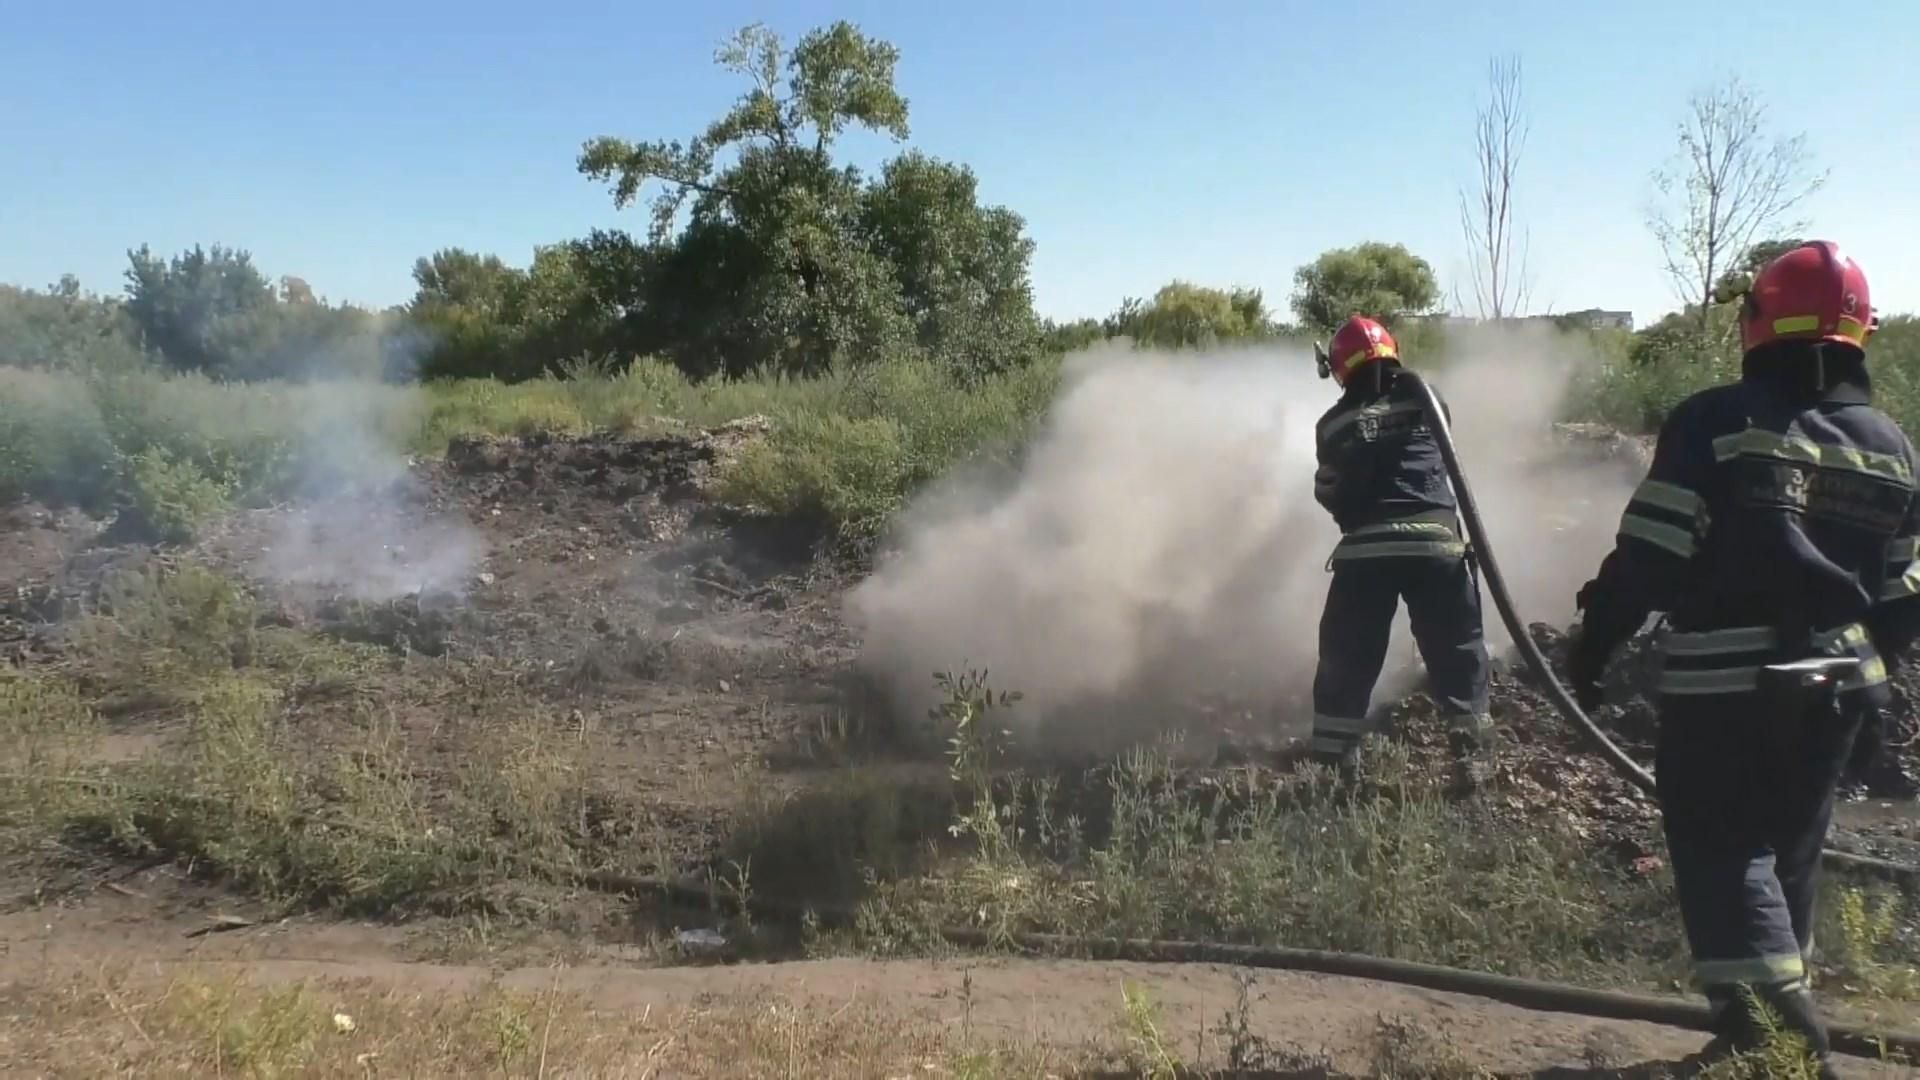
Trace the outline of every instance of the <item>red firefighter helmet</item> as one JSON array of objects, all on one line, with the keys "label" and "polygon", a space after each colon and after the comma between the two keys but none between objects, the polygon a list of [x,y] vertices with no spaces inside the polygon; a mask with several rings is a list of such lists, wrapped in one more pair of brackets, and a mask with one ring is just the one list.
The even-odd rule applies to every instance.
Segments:
[{"label": "red firefighter helmet", "polygon": [[1345,386],[1355,370],[1368,363],[1383,359],[1398,360],[1396,343],[1388,331],[1378,321],[1357,315],[1348,319],[1333,336],[1328,349],[1327,362],[1330,373],[1338,384]]},{"label": "red firefighter helmet", "polygon": [[1743,352],[1783,340],[1825,341],[1861,349],[1874,327],[1867,280],[1861,268],[1832,241],[1810,241],[1777,257],[1760,270],[1748,292],[1741,311],[1740,324]]}]

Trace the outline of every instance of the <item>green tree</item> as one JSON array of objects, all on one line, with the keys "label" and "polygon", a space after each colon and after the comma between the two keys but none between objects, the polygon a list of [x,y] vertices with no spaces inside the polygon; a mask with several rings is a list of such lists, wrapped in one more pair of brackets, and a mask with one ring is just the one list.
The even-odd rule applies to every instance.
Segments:
[{"label": "green tree", "polygon": [[1041,323],[1041,347],[1049,353],[1067,353],[1086,348],[1109,338],[1107,322],[1099,319],[1083,318],[1062,323],[1049,319]]},{"label": "green tree", "polygon": [[1218,342],[1268,336],[1273,330],[1260,290],[1237,288],[1231,291],[1200,286],[1184,281],[1175,281],[1161,288],[1149,303],[1130,298],[1105,322],[1109,336],[1126,336],[1143,345],[1166,347],[1207,346]]},{"label": "green tree", "polygon": [[77,279],[68,274],[44,291],[0,285],[0,366],[79,370],[126,370],[140,366],[145,360],[136,340],[136,331],[118,303],[83,291]]},{"label": "green tree", "polygon": [[1783,254],[1801,245],[1804,241],[1798,238],[1785,238],[1760,241],[1750,246],[1736,264],[1722,275],[1714,290],[1714,300],[1719,303],[1726,303],[1738,298],[1750,287],[1753,278],[1769,263]]},{"label": "green tree", "polygon": [[887,262],[899,287],[899,301],[921,348],[954,370],[977,374],[1003,371],[1028,359],[1037,340],[1040,327],[1032,306],[1029,266],[1034,244],[1024,233],[1024,219],[1006,208],[979,206],[976,178],[970,169],[911,151],[887,163],[880,179],[862,195],[858,227],[867,249]]},{"label": "green tree", "polygon": [[1440,293],[1430,264],[1401,245],[1370,242],[1347,248],[1331,250],[1296,271],[1292,306],[1303,327],[1313,333],[1328,333],[1355,313],[1377,318],[1390,325],[1403,316],[1432,311]]},{"label": "green tree", "polygon": [[497,255],[484,256],[457,248],[449,248],[417,260],[413,270],[416,292],[410,308],[418,314],[441,308],[455,308],[507,318],[517,304],[525,277],[524,273],[506,265]]},{"label": "green tree", "polygon": [[972,172],[913,153],[895,160],[873,184],[832,158],[836,137],[855,126],[903,140],[908,134],[906,101],[893,86],[897,49],[841,22],[806,34],[790,51],[776,34],[757,23],[742,30],[719,50],[715,60],[750,84],[728,112],[689,142],[591,139],[577,161],[581,173],[610,184],[616,206],[628,206],[653,184],[649,241],[645,251],[604,249],[594,265],[596,296],[619,299],[622,330],[638,348],[667,355],[692,376],[734,375],[765,369],[803,373],[903,352],[923,351],[966,371],[999,370],[1026,356],[1037,336],[1027,272],[1031,251],[1020,218],[1000,208],[980,208]]},{"label": "green tree", "polygon": [[260,356],[278,349],[274,288],[245,252],[216,245],[209,248],[196,247],[164,261],[144,245],[129,253],[126,309],[147,347],[176,369],[243,378],[257,368]]},{"label": "green tree", "polygon": [[715,61],[728,70],[751,79],[752,85],[730,111],[689,142],[659,141],[636,143],[608,136],[588,141],[577,163],[582,174],[613,184],[616,207],[630,205],[648,182],[659,181],[664,189],[652,202],[652,240],[660,243],[670,237],[677,214],[690,195],[700,194],[723,199],[741,194],[728,171],[715,171],[716,157],[727,149],[771,151],[784,168],[808,155],[823,163],[834,139],[852,124],[904,140],[908,134],[907,103],[892,86],[897,48],[861,34],[852,24],[842,21],[807,34],[789,54],[777,33],[757,22],[742,29],[716,52]]},{"label": "green tree", "polygon": [[620,284],[607,268],[613,234],[597,233],[585,240],[538,247],[527,270],[511,267],[498,257],[449,248],[415,262],[416,293],[407,311],[430,338],[422,373],[432,376],[486,377],[519,380],[558,370],[563,362],[578,358],[604,359],[626,353],[621,307],[608,293]]}]

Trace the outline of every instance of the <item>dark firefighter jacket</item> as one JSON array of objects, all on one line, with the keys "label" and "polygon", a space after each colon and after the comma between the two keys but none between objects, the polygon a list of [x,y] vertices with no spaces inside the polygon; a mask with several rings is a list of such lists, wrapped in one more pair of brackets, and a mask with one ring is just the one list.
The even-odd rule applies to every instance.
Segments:
[{"label": "dark firefighter jacket", "polygon": [[1453,494],[1435,435],[1425,420],[1421,395],[1402,377],[1403,371],[1397,364],[1375,361],[1358,371],[1338,402],[1321,418],[1316,427],[1317,461],[1315,498],[1332,516],[1343,534],[1331,560],[1396,556],[1459,556],[1464,554]]},{"label": "dark firefighter jacket", "polygon": [[1653,610],[1667,613],[1663,694],[1718,695],[1753,690],[1759,666],[1816,653],[1859,656],[1864,663],[1842,687],[1862,706],[1882,706],[1888,695],[1883,657],[1898,655],[1920,630],[1919,504],[1915,497],[1915,451],[1907,437],[1886,415],[1871,407],[1866,362],[1856,354],[1838,352],[1786,361],[1758,353],[1748,359],[1740,382],[1699,392],[1675,407],[1661,431],[1649,471],[1623,513],[1616,544],[1580,597],[1587,648],[1610,648],[1635,632]]}]

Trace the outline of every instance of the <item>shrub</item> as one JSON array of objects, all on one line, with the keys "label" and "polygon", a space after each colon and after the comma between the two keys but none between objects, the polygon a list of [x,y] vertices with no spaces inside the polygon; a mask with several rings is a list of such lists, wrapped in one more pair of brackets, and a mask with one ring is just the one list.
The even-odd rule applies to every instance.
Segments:
[{"label": "shrub", "polygon": [[230,485],[206,475],[193,463],[177,460],[164,450],[155,446],[136,455],[126,465],[129,473],[126,483],[127,504],[122,518],[145,535],[163,542],[182,544],[190,541],[201,527],[229,507]]}]

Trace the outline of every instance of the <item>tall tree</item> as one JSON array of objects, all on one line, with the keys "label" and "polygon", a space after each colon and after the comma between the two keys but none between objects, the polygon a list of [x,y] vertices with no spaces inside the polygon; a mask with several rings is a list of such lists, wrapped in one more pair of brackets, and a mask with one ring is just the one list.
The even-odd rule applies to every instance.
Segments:
[{"label": "tall tree", "polygon": [[[662,190],[652,201],[651,243],[660,250],[639,319],[641,335],[692,375],[733,374],[769,367],[795,372],[823,370],[838,360],[887,355],[911,337],[891,270],[858,236],[861,185],[856,170],[835,167],[830,152],[836,137],[852,125],[905,138],[907,106],[892,82],[897,50],[841,22],[807,34],[789,51],[777,34],[757,23],[742,29],[714,57],[722,67],[747,79],[749,88],[727,113],[692,140],[634,143],[610,137],[588,141],[577,163],[582,174],[611,183],[616,206],[628,206],[647,184],[658,182]],[[690,210],[686,228],[676,236],[673,229],[683,208]],[[732,153],[731,164],[717,165],[722,153]]]},{"label": "tall tree", "polygon": [[517,305],[526,280],[524,273],[508,266],[496,255],[481,255],[458,248],[448,248],[417,260],[412,273],[417,288],[411,306],[417,312],[457,306],[506,318]]},{"label": "tall tree", "polygon": [[1380,319],[1390,325],[1404,316],[1432,311],[1440,294],[1431,265],[1402,245],[1370,242],[1349,248],[1330,250],[1296,271],[1292,306],[1303,328],[1318,333],[1329,332],[1355,313]]},{"label": "tall tree", "polygon": [[742,29],[716,51],[715,61],[730,72],[748,78],[752,85],[731,110],[690,141],[633,142],[608,136],[587,141],[577,163],[581,173],[612,184],[616,207],[629,206],[648,182],[659,181],[664,189],[652,202],[652,238],[658,243],[671,235],[677,214],[691,195],[703,194],[727,199],[740,193],[714,165],[724,150],[755,148],[783,156],[804,152],[823,162],[835,138],[852,124],[903,140],[908,136],[907,102],[892,85],[898,50],[888,43],[862,35],[852,24],[843,21],[805,35],[789,54],[776,32],[757,22]]},{"label": "tall tree", "polygon": [[254,266],[249,253],[216,245],[209,248],[198,246],[165,261],[144,245],[129,253],[126,312],[140,331],[145,345],[177,369],[241,376],[257,370],[259,356],[277,347],[275,313],[277,298],[273,284]]},{"label": "tall tree", "polygon": [[1529,292],[1524,241],[1515,255],[1514,187],[1529,128],[1522,101],[1521,63],[1516,56],[1489,61],[1487,102],[1477,113],[1475,132],[1475,187],[1460,193],[1461,229],[1469,250],[1472,293],[1480,316],[1497,320],[1520,313],[1527,303]]},{"label": "tall tree", "polygon": [[1039,323],[1032,306],[1029,266],[1034,246],[1019,215],[1003,207],[981,207],[977,199],[977,180],[970,169],[911,151],[886,163],[881,178],[863,193],[858,218],[863,245],[887,262],[899,287],[899,298],[920,347],[952,369],[974,374],[1005,370],[1027,358],[1038,337]]},{"label": "tall tree", "polygon": [[687,142],[597,138],[585,144],[577,165],[583,174],[610,184],[616,206],[627,206],[655,184],[647,256],[612,275],[636,287],[623,315],[638,347],[666,355],[695,377],[766,369],[805,373],[905,352],[932,356],[961,371],[997,370],[1029,356],[1039,330],[1031,308],[1029,268],[1032,246],[1017,214],[979,204],[971,171],[912,153],[894,159],[874,183],[832,158],[837,136],[856,126],[901,140],[908,134],[906,101],[892,84],[898,50],[842,22],[804,35],[792,49],[758,23],[740,31],[716,53],[717,63],[747,81],[747,89],[723,116]]},{"label": "tall tree", "polygon": [[1756,93],[1736,78],[1694,96],[1678,129],[1679,150],[1676,159],[1653,175],[1659,198],[1649,215],[1649,224],[1662,247],[1668,274],[1682,303],[1697,308],[1701,327],[1708,326],[1708,311],[1722,274],[1760,238],[1804,227],[1790,218],[1795,207],[1825,184],[1827,173],[1813,169],[1804,133],[1779,139],[1766,131],[1766,108]]}]

